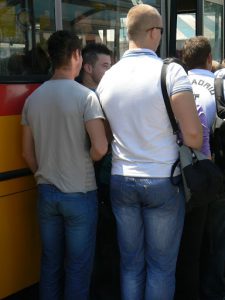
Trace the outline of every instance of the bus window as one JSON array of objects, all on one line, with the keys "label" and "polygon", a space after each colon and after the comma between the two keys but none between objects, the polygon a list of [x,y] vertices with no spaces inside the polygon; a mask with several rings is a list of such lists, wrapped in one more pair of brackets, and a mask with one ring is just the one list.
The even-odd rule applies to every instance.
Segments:
[{"label": "bus window", "polygon": [[131,1],[121,1],[120,4],[115,4],[118,3],[112,0],[110,1],[98,1],[100,2],[92,1],[70,1],[70,4],[66,1],[62,3],[63,25],[64,29],[72,30],[76,32],[78,36],[82,39],[83,45],[92,42],[101,42],[107,45],[115,54],[115,59],[118,60],[126,49],[128,45],[125,27],[125,19],[127,12],[133,5]]},{"label": "bus window", "polygon": [[0,47],[0,78],[7,77],[7,80],[18,78],[21,80],[21,75],[26,80],[26,75],[29,75],[28,79],[30,79],[30,75],[37,75],[47,74],[49,71],[50,65],[46,51],[46,41],[51,33],[55,31],[54,0],[44,1],[8,1],[0,0],[0,34],[1,38]]},{"label": "bus window", "polygon": [[214,59],[220,62],[222,59],[221,54],[222,56],[222,45],[223,47],[222,38],[223,34],[222,30],[223,14],[223,7],[222,2],[220,5],[218,1],[214,4],[213,1],[207,1],[205,0],[204,3],[203,25],[203,32],[204,36],[208,38],[210,42],[212,48],[212,52],[213,58]]},{"label": "bus window", "polygon": [[62,8],[63,28],[66,29],[75,31],[82,40],[83,46],[91,42],[101,42],[107,45],[112,51],[115,57],[116,62],[128,48],[128,41],[125,26],[126,16],[129,9],[134,5],[144,3],[152,5],[159,9],[160,7],[160,0],[152,1],[142,1],[138,0],[124,1],[116,1],[112,0],[108,1],[75,1],[62,1]]}]

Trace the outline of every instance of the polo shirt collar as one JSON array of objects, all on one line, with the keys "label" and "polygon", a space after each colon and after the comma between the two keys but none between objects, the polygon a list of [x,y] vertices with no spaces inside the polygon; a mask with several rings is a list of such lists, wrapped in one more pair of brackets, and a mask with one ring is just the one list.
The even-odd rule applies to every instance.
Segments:
[{"label": "polo shirt collar", "polygon": [[188,71],[188,75],[202,75],[211,77],[215,77],[214,73],[211,72],[211,71],[204,69],[192,69]]},{"label": "polo shirt collar", "polygon": [[143,48],[135,48],[137,49],[133,49],[125,51],[125,52],[122,57],[122,58],[136,56],[145,55],[152,56],[156,58],[158,57],[156,53],[153,51],[149,49]]}]

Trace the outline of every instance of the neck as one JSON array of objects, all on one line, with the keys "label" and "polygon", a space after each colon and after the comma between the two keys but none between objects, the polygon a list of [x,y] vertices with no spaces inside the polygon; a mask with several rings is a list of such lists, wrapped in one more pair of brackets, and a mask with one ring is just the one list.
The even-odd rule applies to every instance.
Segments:
[{"label": "neck", "polygon": [[86,76],[85,72],[83,75],[82,82],[82,84],[86,87],[90,89],[92,89],[92,90],[97,88],[97,85],[90,76]]},{"label": "neck", "polygon": [[74,80],[76,76],[75,72],[74,71],[73,72],[71,68],[67,67],[61,67],[63,68],[56,69],[52,77],[52,79],[56,80],[57,79],[63,79]]},{"label": "neck", "polygon": [[129,49],[132,50],[140,48],[144,49],[143,48],[151,50],[155,52],[156,51],[154,47],[148,43],[149,44],[145,43],[142,43],[144,42],[140,43],[132,41],[130,41],[129,44]]}]

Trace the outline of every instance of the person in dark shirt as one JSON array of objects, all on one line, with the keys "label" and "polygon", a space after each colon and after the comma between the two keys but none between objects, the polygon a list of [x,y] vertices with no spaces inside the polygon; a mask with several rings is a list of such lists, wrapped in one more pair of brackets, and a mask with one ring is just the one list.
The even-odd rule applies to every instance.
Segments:
[{"label": "person in dark shirt", "polygon": [[[120,300],[119,289],[119,254],[116,236],[116,228],[114,216],[112,211],[109,193],[111,170],[111,149],[103,159],[95,163],[95,172],[98,189],[99,211],[99,217],[97,233],[96,251],[94,269],[92,279],[91,296],[91,300],[108,300],[113,299]],[[82,49],[83,63],[79,79],[82,84],[92,90],[95,91],[99,83],[107,70],[111,67],[112,61],[112,52],[106,45],[99,43],[89,43]]]}]

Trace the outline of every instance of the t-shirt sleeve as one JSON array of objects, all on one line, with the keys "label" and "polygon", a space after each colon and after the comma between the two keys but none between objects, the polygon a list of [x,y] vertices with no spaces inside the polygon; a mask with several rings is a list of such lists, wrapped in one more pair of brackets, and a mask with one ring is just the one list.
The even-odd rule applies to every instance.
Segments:
[{"label": "t-shirt sleeve", "polygon": [[93,92],[92,92],[88,95],[86,103],[84,110],[84,121],[86,122],[90,120],[99,118],[104,119],[104,115],[98,98],[96,94]]},{"label": "t-shirt sleeve", "polygon": [[177,93],[188,91],[192,92],[192,87],[189,79],[187,74],[182,66],[176,63],[170,63],[168,67],[166,81],[167,79],[167,84],[168,94],[171,96]]},{"label": "t-shirt sleeve", "polygon": [[27,97],[27,100],[26,100],[22,110],[21,119],[21,125],[24,125],[29,126],[28,115],[29,100]]}]

